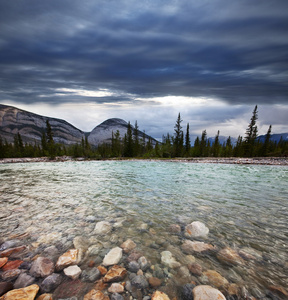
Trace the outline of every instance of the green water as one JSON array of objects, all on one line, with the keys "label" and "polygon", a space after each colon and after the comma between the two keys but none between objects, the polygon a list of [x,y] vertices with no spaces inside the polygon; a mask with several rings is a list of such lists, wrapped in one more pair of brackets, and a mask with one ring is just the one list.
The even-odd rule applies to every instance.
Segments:
[{"label": "green water", "polygon": [[[269,285],[280,285],[287,288],[288,284],[287,274],[288,266],[288,166],[273,166],[177,163],[171,162],[137,161],[107,162],[79,162],[12,164],[0,165],[1,236],[6,238],[14,234],[29,232],[28,243],[39,242],[39,237],[54,233],[54,241],[51,237],[51,243],[62,243],[64,248],[71,248],[73,237],[79,235],[92,236],[96,221],[106,220],[114,224],[120,222],[121,226],[116,226],[110,236],[103,237],[103,245],[111,248],[127,238],[133,239],[154,265],[160,261],[160,253],[169,245],[180,248],[184,236],[172,236],[168,230],[169,225],[177,223],[183,226],[194,221],[200,221],[206,224],[210,231],[207,239],[202,241],[213,244],[220,249],[226,246],[239,250],[245,247],[257,251],[260,258],[256,261],[249,261],[242,267],[228,267],[223,265],[216,259],[215,255],[196,257],[196,261],[206,269],[216,270],[229,280],[240,284],[255,293],[264,293]],[[147,224],[147,232],[139,230],[143,223]],[[160,247],[150,247],[158,242]],[[160,239],[164,239],[166,243],[159,243]]]}]

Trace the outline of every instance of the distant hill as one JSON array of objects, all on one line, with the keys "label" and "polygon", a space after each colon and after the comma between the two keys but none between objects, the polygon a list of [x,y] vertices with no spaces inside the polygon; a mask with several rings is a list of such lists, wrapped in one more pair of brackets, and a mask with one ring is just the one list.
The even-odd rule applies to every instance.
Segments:
[{"label": "distant hill", "polygon": [[[90,133],[86,133],[78,129],[74,126],[64,120],[42,116],[10,106],[0,104],[0,135],[3,141],[7,141],[9,143],[13,143],[15,134],[20,133],[20,134],[24,143],[40,143],[43,132],[46,130],[46,119],[50,123],[53,134],[53,138],[55,142],[67,145],[81,143],[82,138],[88,137],[89,142],[93,147],[103,143],[111,143],[112,137],[112,130],[115,134],[118,129],[122,139],[127,131],[128,123],[124,120],[115,118],[109,119],[94,128]],[[145,137],[146,143],[150,137],[153,145],[156,145],[156,140],[139,130],[139,139]]]},{"label": "distant hill", "polygon": [[42,116],[13,107],[0,104],[0,136],[9,143],[13,143],[15,134],[20,133],[21,136],[24,143],[40,143],[42,134],[46,129],[46,120],[49,120],[53,133],[55,142],[68,145],[73,144],[80,143],[82,139],[86,135],[83,132],[67,122],[63,120],[59,119]]},{"label": "distant hill", "polygon": [[[288,133],[283,133],[279,134],[272,134],[270,138],[270,141],[278,143],[280,140],[281,138],[281,136],[283,141],[288,141]],[[259,142],[264,142],[266,137],[266,135],[261,135],[257,138],[261,141]]]},{"label": "distant hill", "polygon": [[[112,139],[112,131],[115,135],[118,129],[121,138],[124,138],[125,134],[127,133],[128,123],[125,121],[121,119],[117,118],[112,118],[105,121],[99,125],[94,128],[88,136],[88,142],[92,145],[97,145],[103,143],[111,143]],[[139,130],[139,139],[144,139],[145,137],[146,143],[150,137],[151,140],[153,145],[155,145],[157,141],[143,132]],[[131,125],[133,130],[135,128]]]}]

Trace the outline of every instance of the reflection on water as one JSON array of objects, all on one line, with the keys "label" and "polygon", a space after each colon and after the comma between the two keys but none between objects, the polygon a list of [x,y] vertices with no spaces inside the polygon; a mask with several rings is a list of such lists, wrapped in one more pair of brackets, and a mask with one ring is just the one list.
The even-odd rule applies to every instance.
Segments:
[{"label": "reflection on water", "polygon": [[[270,285],[288,286],[287,273],[288,207],[287,194],[288,168],[279,166],[251,166],[154,162],[67,162],[59,163],[8,164],[0,166],[1,226],[0,233],[4,238],[14,234],[29,233],[29,242],[40,242],[43,235],[52,243],[61,242],[64,248],[69,248],[74,237],[80,235],[92,236],[96,221],[107,220],[116,225],[111,235],[104,238],[105,245],[111,247],[128,238],[133,239],[153,263],[159,263],[161,252],[171,245],[180,249],[183,237],[171,235],[168,231],[169,225],[177,223],[183,226],[197,220],[206,224],[210,230],[209,237],[204,241],[215,245],[220,249],[228,246],[238,250],[243,248],[252,250],[260,256],[256,260],[248,261],[245,266],[229,267],[222,265],[213,255],[196,258],[205,268],[216,270],[232,282],[240,283],[248,288],[263,290]],[[139,230],[147,223],[147,231]]]}]

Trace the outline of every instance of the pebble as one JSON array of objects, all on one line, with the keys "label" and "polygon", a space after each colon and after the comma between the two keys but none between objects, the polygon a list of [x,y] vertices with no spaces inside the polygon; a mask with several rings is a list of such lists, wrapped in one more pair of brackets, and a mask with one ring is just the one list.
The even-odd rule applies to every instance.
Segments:
[{"label": "pebble", "polygon": [[120,266],[116,265],[114,265],[107,273],[104,277],[104,279],[103,279],[105,283],[115,282],[116,281],[120,281],[124,279],[127,273],[127,270],[124,268]]},{"label": "pebble", "polygon": [[243,265],[244,263],[244,261],[239,255],[236,251],[228,247],[222,249],[216,254],[217,259],[223,263],[230,265]]},{"label": "pebble", "polygon": [[138,260],[138,264],[140,265],[141,270],[146,271],[149,267],[149,263],[146,258],[145,256],[141,256]]},{"label": "pebble", "polygon": [[122,257],[122,251],[123,251],[120,247],[116,247],[112,249],[105,255],[103,262],[104,267],[105,266],[109,266],[114,265],[119,263]]},{"label": "pebble", "polygon": [[94,268],[83,270],[81,276],[82,281],[87,282],[94,282],[100,278],[101,277],[101,273],[98,268],[94,267]]},{"label": "pebble", "polygon": [[206,238],[209,232],[209,230],[204,223],[197,221],[195,221],[190,224],[188,224],[185,228],[185,236],[191,238]]},{"label": "pebble", "polygon": [[56,265],[56,270],[59,271],[63,270],[64,268],[69,266],[71,265],[75,265],[79,263],[81,259],[80,258],[80,254],[78,249],[71,249],[69,250],[58,258]]},{"label": "pebble", "polygon": [[[208,270],[204,272],[201,278],[200,279],[202,282],[202,277],[207,277],[208,281],[207,283],[209,283],[217,288],[221,288],[227,286],[228,286],[229,283],[228,283],[227,279],[222,276],[217,272],[213,270]],[[204,279],[203,281],[205,281]]]},{"label": "pebble", "polygon": [[21,299],[33,300],[38,292],[39,288],[39,286],[35,284],[34,284],[21,289],[15,289],[10,291],[3,295],[0,299],[2,300],[6,300]]},{"label": "pebble", "polygon": [[45,292],[46,293],[52,292],[53,290],[61,284],[62,280],[63,279],[61,275],[56,273],[54,273],[45,278],[41,284],[41,291]]},{"label": "pebble", "polygon": [[157,287],[161,286],[162,282],[162,280],[158,278],[154,277],[149,277],[151,278],[148,278],[149,285],[154,288]]},{"label": "pebble", "polygon": [[208,285],[199,285],[194,288],[192,292],[193,292],[193,299],[196,300],[226,300],[225,296],[218,290]]},{"label": "pebble", "polygon": [[8,259],[8,257],[2,257],[4,258],[0,258],[0,269],[7,263]]},{"label": "pebble", "polygon": [[75,266],[70,266],[64,269],[63,271],[66,276],[74,280],[79,278],[80,275],[82,271],[77,265],[73,265]]},{"label": "pebble", "polygon": [[155,291],[153,294],[151,299],[154,300],[170,300],[170,298],[163,292],[159,291]]},{"label": "pebble", "polygon": [[131,285],[134,286],[139,289],[143,289],[148,287],[149,285],[149,284],[145,276],[141,275],[136,275],[131,281]]},{"label": "pebble", "polygon": [[215,250],[214,246],[210,245],[212,244],[207,244],[203,242],[195,241],[185,240],[181,247],[181,248],[183,252],[188,254],[192,254],[196,252],[200,253],[208,251]]},{"label": "pebble", "polygon": [[14,288],[17,289],[26,287],[33,284],[35,282],[35,278],[26,273],[21,273],[18,277],[14,284]]},{"label": "pebble", "polygon": [[170,251],[165,251],[161,252],[161,262],[165,265],[172,269],[180,267],[182,265],[178,262],[177,262]]},{"label": "pebble", "polygon": [[122,284],[118,283],[112,283],[110,287],[108,288],[108,292],[113,293],[117,293],[119,294],[124,293],[124,286]]},{"label": "pebble", "polygon": [[94,289],[91,290],[91,291],[84,296],[83,300],[110,300],[109,297],[102,292]]},{"label": "pebble", "polygon": [[105,221],[101,221],[101,222],[96,223],[95,230],[94,228],[94,233],[97,235],[105,235],[111,232],[112,230],[112,226],[109,222]]},{"label": "pebble", "polygon": [[117,293],[114,293],[112,294],[110,299],[113,300],[124,300],[123,296]]},{"label": "pebble", "polygon": [[123,243],[122,243],[120,247],[123,249],[124,253],[128,253],[136,247],[136,244],[130,239],[127,240]]},{"label": "pebble", "polygon": [[18,269],[20,267],[23,262],[22,260],[14,260],[12,261],[8,261],[1,269],[1,271],[4,271]]},{"label": "pebble", "polygon": [[50,275],[54,272],[54,263],[49,258],[43,257],[38,257],[33,263],[31,268],[30,270],[30,274],[35,277],[46,277]]}]

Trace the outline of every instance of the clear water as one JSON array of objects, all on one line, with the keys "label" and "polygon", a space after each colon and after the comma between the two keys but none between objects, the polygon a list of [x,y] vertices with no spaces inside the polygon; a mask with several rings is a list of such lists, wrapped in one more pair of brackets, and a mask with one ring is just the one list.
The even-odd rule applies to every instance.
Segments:
[{"label": "clear water", "polygon": [[[70,248],[75,236],[80,235],[92,238],[96,221],[107,220],[115,224],[120,223],[109,236],[98,239],[106,247],[113,247],[129,237],[136,242],[138,247],[153,264],[160,263],[160,252],[170,245],[179,250],[184,237],[171,235],[168,230],[169,225],[177,223],[187,224],[193,221],[200,221],[206,224],[210,230],[209,235],[205,242],[215,245],[220,249],[226,246],[239,250],[245,247],[257,251],[260,258],[248,262],[243,266],[228,267],[221,264],[213,254],[195,258],[205,269],[216,270],[230,282],[235,282],[247,288],[252,293],[265,293],[269,285],[279,285],[287,289],[288,285],[287,273],[288,267],[288,166],[273,166],[177,163],[146,161],[97,161],[91,162],[36,163],[26,164],[12,164],[0,165],[0,195],[1,205],[0,220],[1,224],[0,235],[5,238],[28,232],[27,243],[38,242],[39,248],[44,240],[52,244],[62,243],[63,248]],[[143,222],[149,226],[147,232],[139,230]],[[174,254],[181,261],[181,250]]]}]

